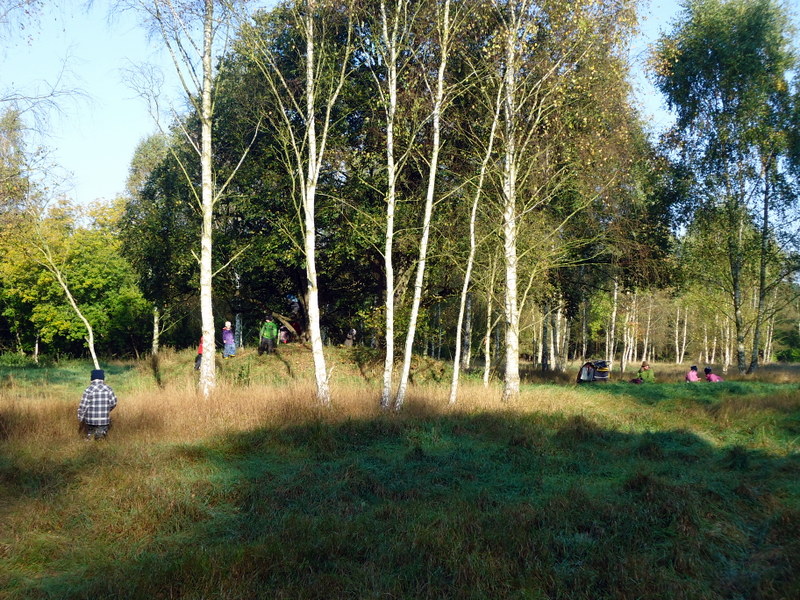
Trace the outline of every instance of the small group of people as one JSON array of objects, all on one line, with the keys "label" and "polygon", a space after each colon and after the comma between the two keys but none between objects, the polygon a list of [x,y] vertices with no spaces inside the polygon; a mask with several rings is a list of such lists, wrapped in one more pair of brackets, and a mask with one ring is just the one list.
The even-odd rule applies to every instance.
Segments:
[{"label": "small group of people", "polygon": [[[687,383],[692,383],[700,380],[697,365],[692,365],[684,378]],[[711,367],[704,367],[705,381],[714,383],[724,381],[721,377],[713,373]]]},{"label": "small group of people", "polygon": [[[223,359],[227,359],[236,355],[236,346],[235,339],[231,323],[230,321],[226,321],[222,330],[223,352]],[[200,337],[194,366],[195,370],[200,370],[203,352],[203,336],[201,335]]]},{"label": "small group of people", "polygon": [[[586,361],[578,372],[577,383],[601,382],[608,381],[608,369],[606,361]],[[655,383],[655,375],[651,366],[648,361],[643,361],[637,372],[636,377],[629,380],[629,383],[640,384]],[[697,366],[693,365],[687,373],[685,377],[685,382],[695,382],[700,380]],[[709,382],[722,382],[723,378],[713,373],[711,367],[704,367],[705,380]]]},{"label": "small group of people", "polygon": [[[267,315],[259,330],[259,336],[258,355],[261,356],[265,351],[269,354],[274,353],[277,343],[289,343],[289,331],[287,327],[283,326],[278,326],[272,315]],[[223,359],[235,357],[237,348],[233,329],[230,321],[226,321],[222,329]],[[203,350],[203,337],[201,336],[199,341],[196,359],[195,360],[195,369],[199,371],[201,363]]]}]

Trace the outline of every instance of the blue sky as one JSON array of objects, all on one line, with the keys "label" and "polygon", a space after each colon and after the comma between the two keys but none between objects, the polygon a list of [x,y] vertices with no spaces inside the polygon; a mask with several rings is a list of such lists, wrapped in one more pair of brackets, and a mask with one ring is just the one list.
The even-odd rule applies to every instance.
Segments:
[{"label": "blue sky", "polygon": [[[53,151],[53,158],[65,171],[64,183],[70,196],[82,203],[99,198],[111,199],[123,191],[130,161],[138,142],[158,130],[145,103],[126,82],[124,71],[135,64],[147,63],[162,64],[165,76],[174,78],[167,56],[156,40],[151,43],[132,12],[108,16],[108,2],[96,1],[90,11],[85,9],[83,0],[65,0],[61,2],[47,1],[38,24],[28,28],[29,40],[17,32],[10,36],[5,31],[0,39],[0,91],[10,88],[29,93],[45,81],[52,82],[57,78],[62,65],[66,64],[65,85],[83,90],[83,96],[60,101],[60,113],[51,115],[41,142]],[[642,34],[632,49],[632,61],[639,69],[643,64],[648,44],[667,28],[679,11],[679,0],[652,0],[642,10]],[[658,94],[639,75],[635,82],[640,101],[654,128],[662,127],[669,122]],[[181,103],[175,82],[165,88],[172,100]]]}]

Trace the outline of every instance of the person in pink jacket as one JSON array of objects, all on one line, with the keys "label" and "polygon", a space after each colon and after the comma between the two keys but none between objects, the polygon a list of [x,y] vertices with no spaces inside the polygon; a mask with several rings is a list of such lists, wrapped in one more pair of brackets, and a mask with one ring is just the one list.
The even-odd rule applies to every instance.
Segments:
[{"label": "person in pink jacket", "polygon": [[706,381],[711,382],[721,382],[724,380],[719,376],[712,373],[712,369],[710,367],[706,367],[704,370]]},{"label": "person in pink jacket", "polygon": [[697,366],[693,365],[687,373],[685,377],[686,382],[698,382],[699,380]]}]

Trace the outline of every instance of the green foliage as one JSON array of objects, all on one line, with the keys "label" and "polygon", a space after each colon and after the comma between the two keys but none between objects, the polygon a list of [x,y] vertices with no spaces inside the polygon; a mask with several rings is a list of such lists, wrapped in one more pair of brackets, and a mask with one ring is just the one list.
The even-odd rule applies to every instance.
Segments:
[{"label": "green foliage", "polygon": [[46,351],[78,351],[88,332],[70,304],[50,265],[45,261],[43,251],[51,253],[61,274],[84,315],[93,327],[97,346],[107,353],[129,353],[144,346],[150,309],[140,292],[129,264],[121,255],[116,235],[114,210],[96,206],[87,213],[65,204],[56,207],[31,230],[26,230],[29,236],[8,247],[8,260],[0,268],[0,298],[3,302],[3,315],[12,323],[12,330],[19,332],[23,350],[31,351],[36,337],[46,345]]},{"label": "green foliage", "polygon": [[11,367],[30,368],[34,368],[38,366],[32,357],[26,355],[18,352],[7,352],[0,354],[0,367]]}]

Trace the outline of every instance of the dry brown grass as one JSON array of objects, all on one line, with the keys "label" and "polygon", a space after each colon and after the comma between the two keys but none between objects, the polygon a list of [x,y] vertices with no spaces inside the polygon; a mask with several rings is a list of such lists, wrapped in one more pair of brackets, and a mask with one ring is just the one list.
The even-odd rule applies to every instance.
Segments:
[{"label": "dry brown grass", "polygon": [[[191,376],[159,388],[153,385],[135,385],[123,392],[117,391],[119,403],[113,414],[112,438],[118,442],[164,443],[189,442],[238,431],[246,431],[261,427],[280,427],[318,420],[333,422],[378,418],[382,413],[379,404],[379,387],[342,382],[332,386],[333,405],[328,410],[317,404],[313,382],[297,382],[279,386],[253,385],[244,387],[222,382],[208,398],[197,392]],[[600,398],[583,395],[574,387],[544,386],[533,391],[523,391],[519,400],[511,404],[502,403],[500,386],[485,387],[479,383],[467,382],[461,386],[457,405],[449,407],[447,386],[411,386],[403,411],[416,415],[497,411],[578,414],[595,410]],[[79,395],[70,400],[61,395],[42,395],[34,397],[3,391],[0,395],[0,440],[24,442],[27,447],[44,447],[78,442],[76,412]]]}]

